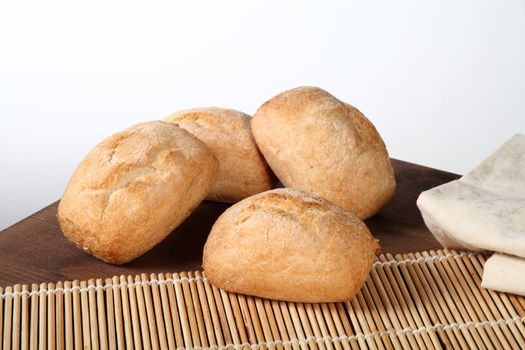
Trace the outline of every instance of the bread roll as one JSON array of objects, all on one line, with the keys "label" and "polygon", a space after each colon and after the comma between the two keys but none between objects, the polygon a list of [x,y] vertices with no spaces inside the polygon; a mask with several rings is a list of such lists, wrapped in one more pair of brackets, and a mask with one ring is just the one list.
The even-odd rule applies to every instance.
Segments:
[{"label": "bread roll", "polygon": [[109,137],[97,146],[84,158],[75,171],[66,189],[58,208],[58,219],[65,236],[82,249],[107,262],[115,264],[125,263],[145,253],[164,238],[183,221],[204,198],[211,186],[218,168],[217,160],[206,145],[188,132],[170,123],[157,121],[139,124]]},{"label": "bread roll", "polygon": [[214,153],[219,162],[219,173],[206,199],[220,202],[233,203],[257,193],[271,189],[275,183],[275,178],[257,147],[250,128],[250,116],[235,110],[213,107],[199,108],[181,111],[174,114],[164,120],[177,124],[190,132],[206,143]]},{"label": "bread roll", "polygon": [[213,227],[204,248],[203,266],[207,277],[212,284],[225,290],[272,299],[300,302],[331,302],[349,300],[356,294],[365,282],[379,248],[378,241],[373,238],[364,223],[351,213],[317,196],[293,189],[276,189],[252,196],[232,206],[221,215]]},{"label": "bread roll", "polygon": [[362,219],[366,219],[380,210],[393,196],[395,189],[395,178],[386,147],[377,131],[364,115],[355,108],[339,100],[324,90],[314,87],[300,87],[279,94],[262,105],[253,117],[251,125],[257,144],[273,171],[285,186],[299,189],[319,195],[347,209]]}]

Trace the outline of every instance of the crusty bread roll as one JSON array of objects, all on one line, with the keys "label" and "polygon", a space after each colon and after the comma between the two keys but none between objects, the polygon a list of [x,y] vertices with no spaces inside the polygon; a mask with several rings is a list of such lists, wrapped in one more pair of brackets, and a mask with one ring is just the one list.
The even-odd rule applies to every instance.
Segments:
[{"label": "crusty bread roll", "polygon": [[378,241],[373,238],[365,224],[354,215],[338,206],[320,197],[292,189],[276,189],[252,196],[232,206],[221,215],[213,227],[204,248],[203,266],[207,277],[212,284],[225,290],[272,299],[300,302],[331,302],[349,300],[356,294],[365,282],[379,248]]},{"label": "crusty bread roll", "polygon": [[58,217],[60,225],[65,235],[80,248],[109,263],[118,264],[125,263],[141,255],[158,243],[183,221],[204,198],[210,188],[218,169],[218,163],[213,154],[205,144],[185,130],[169,123],[156,121],[139,124],[111,136],[99,144],[84,158],[75,171],[65,191],[58,209]]},{"label": "crusty bread roll", "polygon": [[380,210],[393,196],[395,189],[395,177],[385,145],[377,131],[364,115],[355,108],[339,100],[324,90],[314,87],[300,87],[279,94],[262,105],[252,119],[251,125],[257,144],[273,171],[285,186],[299,189],[319,195],[347,209],[362,219],[366,219]]},{"label": "crusty bread roll", "polygon": [[275,178],[257,147],[250,128],[250,116],[235,110],[213,107],[184,110],[176,113],[166,118],[166,121],[177,124],[190,132],[207,144],[214,153],[219,162],[219,171],[216,179],[206,199],[220,202],[233,203],[257,193],[272,189]]}]

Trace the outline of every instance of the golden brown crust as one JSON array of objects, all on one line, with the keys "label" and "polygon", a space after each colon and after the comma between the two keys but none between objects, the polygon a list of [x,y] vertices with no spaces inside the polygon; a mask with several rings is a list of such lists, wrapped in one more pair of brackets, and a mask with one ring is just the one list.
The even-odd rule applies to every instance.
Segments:
[{"label": "golden brown crust", "polygon": [[379,211],[392,197],[395,191],[395,178],[388,154],[384,143],[374,126],[359,110],[339,100],[324,90],[313,87],[300,87],[279,94],[262,105],[252,119],[251,125],[254,136],[260,149],[271,168],[285,186],[299,189],[319,195],[335,203],[352,212],[360,218],[365,219]]},{"label": "golden brown crust", "polygon": [[293,189],[276,189],[252,196],[232,206],[223,213],[214,225],[204,248],[203,266],[207,277],[215,286],[231,291],[273,299],[301,302],[326,302],[350,300],[364,284],[376,255],[380,248],[378,242],[372,236],[364,223],[351,213],[332,203],[317,196]]},{"label": "golden brown crust", "polygon": [[95,147],[77,167],[63,195],[58,210],[59,223],[65,235],[79,247],[107,262],[121,264],[129,261],[143,254],[163,239],[188,216],[203,199],[211,186],[218,168],[217,161],[206,145],[188,132],[170,123],[157,121],[139,124],[111,136]]},{"label": "golden brown crust", "polygon": [[261,154],[252,135],[249,116],[241,112],[229,109],[213,107],[207,107],[180,111],[166,118],[166,121],[177,124],[192,133],[208,145],[219,161],[219,173],[207,197],[208,200],[231,203],[236,202],[251,195],[271,189],[275,182],[275,178]]}]

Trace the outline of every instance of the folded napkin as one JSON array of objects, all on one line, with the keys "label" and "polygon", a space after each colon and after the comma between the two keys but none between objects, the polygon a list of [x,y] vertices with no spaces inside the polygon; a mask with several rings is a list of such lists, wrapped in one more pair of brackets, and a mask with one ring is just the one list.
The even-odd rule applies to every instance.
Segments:
[{"label": "folded napkin", "polygon": [[[481,250],[491,250],[525,258],[525,135],[516,135],[506,142],[494,153],[469,173],[459,179],[421,193],[418,199],[417,204],[429,229],[443,246],[458,249]],[[508,264],[514,268],[509,259],[502,260],[496,257],[497,266]],[[525,283],[523,283],[519,294],[525,294]],[[493,288],[499,290],[507,287],[502,284],[499,288]]]},{"label": "folded napkin", "polygon": [[421,193],[418,199],[417,204],[429,229],[445,247],[476,250],[492,250],[525,257],[525,135],[516,135],[508,141],[493,154],[472,171],[461,178]]}]

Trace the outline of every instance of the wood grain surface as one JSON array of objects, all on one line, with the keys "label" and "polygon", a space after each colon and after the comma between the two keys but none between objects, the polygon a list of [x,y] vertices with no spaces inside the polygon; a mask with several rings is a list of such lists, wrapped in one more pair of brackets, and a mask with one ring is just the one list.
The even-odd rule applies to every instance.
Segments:
[{"label": "wood grain surface", "polygon": [[[6,229],[0,232],[0,287],[20,283],[36,283],[109,277],[121,274],[136,274],[144,272],[171,272],[196,270],[201,268],[202,250],[208,234],[215,220],[229,205],[211,202],[203,202],[189,218],[163,241],[143,256],[123,266],[115,266],[104,263],[78,249],[64,237],[57,222],[56,213],[58,201]],[[397,183],[397,190],[394,199],[378,214],[366,221],[370,229],[380,241],[384,252],[394,254],[439,249],[440,246],[427,229],[416,206],[416,200],[420,192],[458,178],[457,175],[393,159]]]}]

